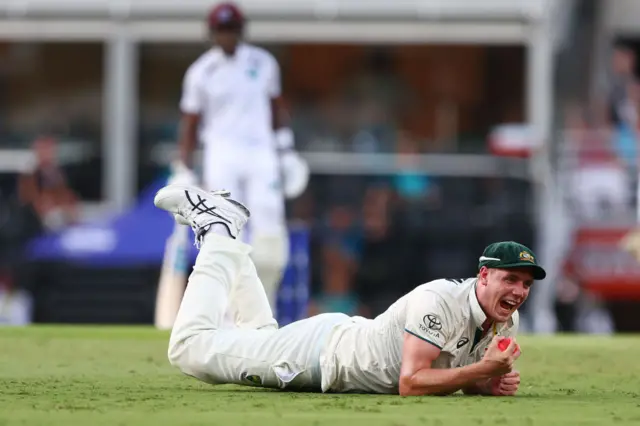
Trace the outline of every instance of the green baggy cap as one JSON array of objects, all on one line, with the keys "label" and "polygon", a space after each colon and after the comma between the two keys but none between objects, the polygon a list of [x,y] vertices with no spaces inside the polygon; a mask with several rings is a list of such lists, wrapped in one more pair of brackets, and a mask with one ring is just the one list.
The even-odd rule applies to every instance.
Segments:
[{"label": "green baggy cap", "polygon": [[489,268],[507,269],[511,268],[528,267],[533,269],[533,278],[540,281],[546,277],[546,271],[537,263],[535,254],[527,247],[516,242],[510,241],[493,243],[487,246],[479,260],[479,264],[478,268],[485,266]]}]

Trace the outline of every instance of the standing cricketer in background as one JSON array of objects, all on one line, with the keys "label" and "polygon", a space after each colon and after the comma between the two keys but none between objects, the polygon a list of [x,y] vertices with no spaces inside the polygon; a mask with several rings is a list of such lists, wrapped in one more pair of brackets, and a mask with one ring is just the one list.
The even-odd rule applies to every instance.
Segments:
[{"label": "standing cricketer in background", "polygon": [[275,311],[277,291],[288,259],[288,235],[285,211],[285,198],[294,198],[300,195],[307,185],[309,172],[306,164],[295,151],[293,131],[285,124],[287,116],[282,100],[279,64],[267,50],[242,42],[246,20],[240,9],[232,3],[221,3],[214,7],[208,17],[209,33],[215,45],[196,60],[185,73],[180,107],[182,116],[179,140],[179,159],[173,166],[173,175],[169,183],[193,184],[197,180],[192,170],[192,157],[199,139],[203,144],[203,186],[208,189],[223,188],[230,191],[254,213],[252,223],[241,238],[253,246],[252,257],[272,308]]},{"label": "standing cricketer in background", "polygon": [[[516,395],[521,377],[513,365],[521,353],[514,339],[518,329],[518,309],[526,300],[535,279],[545,279],[546,272],[537,262],[534,254],[526,246],[510,241],[490,244],[479,259],[477,276],[464,280],[439,279],[419,286],[392,304],[388,310],[373,320],[336,313],[322,314],[279,327],[271,312],[254,265],[249,256],[252,247],[238,240],[238,235],[249,219],[249,211],[224,191],[208,192],[186,185],[172,185],[159,190],[154,200],[156,206],[173,214],[178,224],[190,224],[196,235],[196,244],[200,250],[171,334],[168,353],[170,361],[186,374],[212,384],[233,383],[291,390],[320,390],[324,392],[357,392],[411,395],[443,395],[461,390],[466,393],[501,396]],[[223,329],[223,319],[230,306],[235,314],[236,329]]]}]

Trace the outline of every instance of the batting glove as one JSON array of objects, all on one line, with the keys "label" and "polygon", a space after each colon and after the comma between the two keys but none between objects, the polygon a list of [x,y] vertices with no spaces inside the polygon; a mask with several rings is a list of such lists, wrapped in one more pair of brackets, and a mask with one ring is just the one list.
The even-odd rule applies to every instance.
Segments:
[{"label": "batting glove", "polygon": [[299,197],[304,191],[308,184],[310,174],[310,170],[307,163],[294,148],[294,135],[292,130],[288,128],[284,128],[276,130],[276,140],[280,156],[281,171],[283,182],[283,193],[287,199],[291,199]]},{"label": "batting glove", "polygon": [[197,185],[197,178],[194,172],[190,169],[183,163],[179,161],[175,161],[171,166],[171,174],[167,182],[168,185],[176,184],[187,185]]}]

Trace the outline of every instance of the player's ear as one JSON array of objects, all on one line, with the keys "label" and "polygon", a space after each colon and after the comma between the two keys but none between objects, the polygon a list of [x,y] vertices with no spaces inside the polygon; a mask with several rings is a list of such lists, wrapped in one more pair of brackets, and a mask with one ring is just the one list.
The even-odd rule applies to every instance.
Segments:
[{"label": "player's ear", "polygon": [[488,279],[489,270],[486,266],[482,266],[479,271],[478,275],[478,279],[479,283],[483,285],[487,285]]}]

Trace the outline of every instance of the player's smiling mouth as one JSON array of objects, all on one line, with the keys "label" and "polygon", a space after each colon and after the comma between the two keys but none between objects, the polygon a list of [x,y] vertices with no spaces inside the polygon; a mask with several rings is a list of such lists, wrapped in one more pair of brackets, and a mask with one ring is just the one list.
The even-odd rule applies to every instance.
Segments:
[{"label": "player's smiling mouth", "polygon": [[503,299],[499,301],[499,306],[506,311],[510,312],[516,309],[519,303],[512,299]]}]

